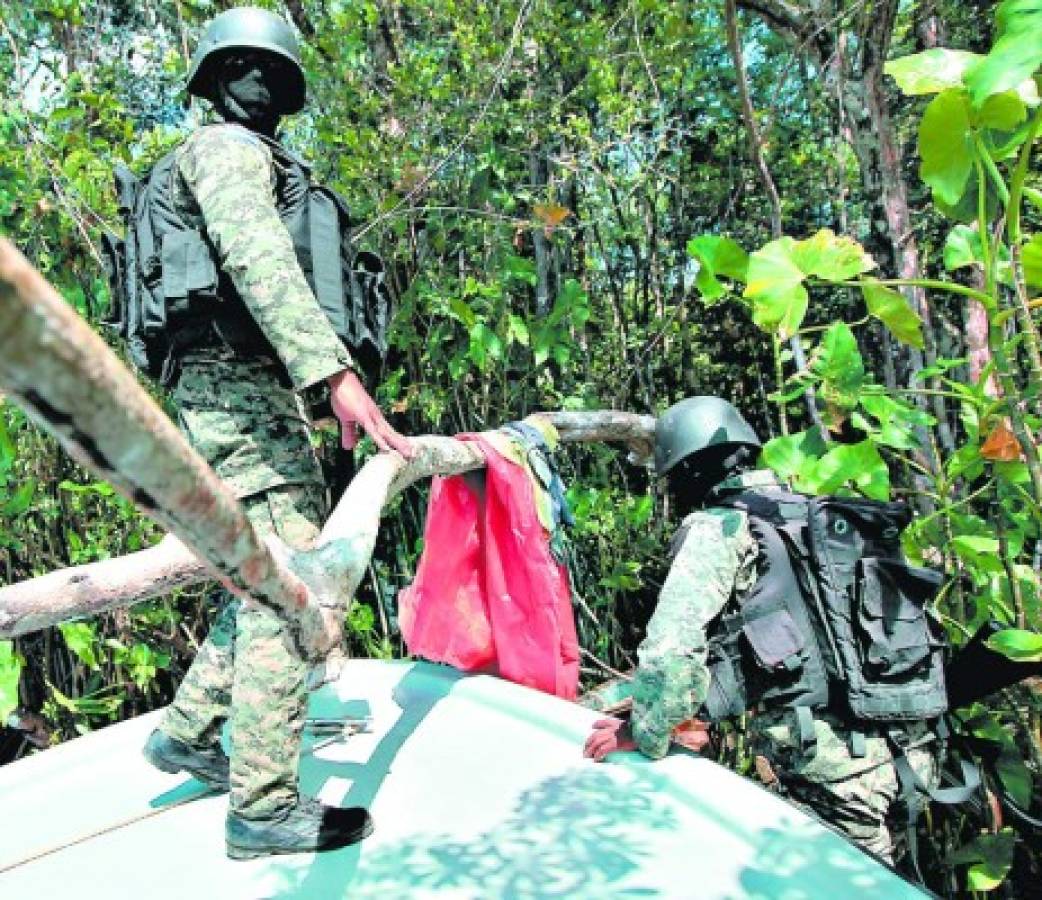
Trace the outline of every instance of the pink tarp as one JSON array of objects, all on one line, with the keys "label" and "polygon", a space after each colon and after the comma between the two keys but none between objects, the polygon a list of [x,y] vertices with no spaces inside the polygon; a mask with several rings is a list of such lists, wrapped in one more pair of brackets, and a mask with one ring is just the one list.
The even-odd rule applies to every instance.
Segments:
[{"label": "pink tarp", "polygon": [[578,685],[578,647],[567,571],[551,554],[548,535],[537,515],[531,479],[523,468],[500,455],[489,442],[477,435],[460,435],[459,439],[478,443],[487,461],[483,489],[476,474],[434,479],[426,521],[424,550],[414,583],[399,593],[399,618],[409,652],[468,671],[492,672],[506,679],[567,699],[575,699]]}]

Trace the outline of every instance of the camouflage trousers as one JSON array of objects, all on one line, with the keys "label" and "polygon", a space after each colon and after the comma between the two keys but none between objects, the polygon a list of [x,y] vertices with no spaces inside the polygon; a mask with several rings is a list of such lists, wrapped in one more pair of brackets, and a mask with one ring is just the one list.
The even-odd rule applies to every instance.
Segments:
[{"label": "camouflage trousers", "polygon": [[[305,686],[306,667],[286,620],[256,603],[238,600],[222,590],[222,607],[160,726],[163,732],[194,747],[210,746],[218,742],[224,721],[230,722],[230,808],[244,818],[265,818],[293,804],[297,798],[297,769],[307,700]],[[275,533],[290,546],[302,548],[315,539],[326,510],[323,485],[283,485],[241,499],[248,516],[261,535]]]},{"label": "camouflage trousers", "polygon": [[[801,747],[798,725],[791,710],[755,717],[750,725],[752,751],[768,763],[787,799],[813,816],[843,833],[853,841],[885,862],[893,864],[903,851],[896,841],[893,826],[898,819],[900,786],[889,743],[882,733],[872,730],[864,731],[864,755],[854,756],[851,747],[851,736],[840,721],[829,716],[814,719],[815,743],[806,753]],[[913,771],[930,789],[938,784],[939,769],[933,736],[925,724],[917,724],[908,730],[909,748],[906,755]]]}]

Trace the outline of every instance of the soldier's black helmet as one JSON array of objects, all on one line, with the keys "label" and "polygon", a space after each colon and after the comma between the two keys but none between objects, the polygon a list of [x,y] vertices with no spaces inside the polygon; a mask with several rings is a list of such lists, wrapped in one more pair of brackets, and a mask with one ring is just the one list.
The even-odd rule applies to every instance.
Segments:
[{"label": "soldier's black helmet", "polygon": [[658,476],[666,475],[683,461],[688,460],[688,467],[698,467],[702,456],[718,461],[744,447],[754,451],[762,447],[759,437],[734,406],[722,398],[711,396],[696,396],[678,402],[665,411],[657,420],[655,439],[655,465]]},{"label": "soldier's black helmet", "polygon": [[306,89],[298,42],[293,29],[280,17],[266,10],[252,7],[238,7],[223,12],[211,21],[199,42],[191,61],[187,87],[191,94],[214,102],[216,89],[214,75],[221,56],[236,50],[253,49],[272,53],[291,64],[286,67],[287,83],[281,86],[277,96],[280,115],[292,114],[304,107],[306,96]]}]

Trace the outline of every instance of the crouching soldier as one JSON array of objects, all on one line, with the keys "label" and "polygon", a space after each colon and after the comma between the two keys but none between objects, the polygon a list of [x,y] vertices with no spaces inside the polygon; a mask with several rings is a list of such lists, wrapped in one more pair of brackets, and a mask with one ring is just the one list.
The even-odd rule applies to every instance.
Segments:
[{"label": "crouching soldier", "polygon": [[732,405],[716,397],[694,397],[672,406],[659,420],[656,435],[656,469],[668,482],[685,520],[672,545],[672,564],[638,653],[630,724],[614,718],[598,721],[585,746],[585,755],[599,761],[612,751],[635,748],[653,759],[664,756],[675,738],[691,746],[691,727],[680,727],[696,716],[713,722],[750,711],[750,739],[760,779],[886,862],[894,862],[895,847],[891,824],[900,808],[910,825],[920,798],[937,784],[939,717],[947,710],[939,632],[924,608],[938,588],[938,574],[906,565],[898,537],[911,515],[903,505],[848,498],[813,498],[787,491],[769,471],[750,470],[761,444],[753,430]]}]

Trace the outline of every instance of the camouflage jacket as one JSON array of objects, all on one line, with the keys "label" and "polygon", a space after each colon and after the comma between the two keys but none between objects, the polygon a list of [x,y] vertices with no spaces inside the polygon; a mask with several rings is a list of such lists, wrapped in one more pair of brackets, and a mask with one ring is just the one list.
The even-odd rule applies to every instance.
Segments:
[{"label": "camouflage jacket", "polygon": [[197,130],[178,150],[173,197],[183,218],[205,232],[223,268],[279,359],[244,359],[225,348],[186,349],[184,366],[174,396],[179,408],[179,423],[191,442],[241,498],[281,484],[321,482],[321,471],[311,445],[308,423],[297,393],[351,366],[353,361],[319,306],[300,267],[290,235],[278,215],[275,193],[277,175],[271,152],[262,141],[238,125],[213,125]]},{"label": "camouflage jacket", "polygon": [[[661,758],[669,749],[673,728],[696,715],[707,695],[710,677],[707,662],[707,628],[731,597],[752,587],[756,579],[757,544],[750,531],[746,514],[739,510],[709,507],[688,516],[683,524],[686,534],[659,594],[659,600],[638,653],[638,666],[632,686],[633,706],[630,728],[640,751],[653,758]],[[778,483],[771,472],[759,471],[738,476],[733,482],[737,488],[777,487]]]}]

